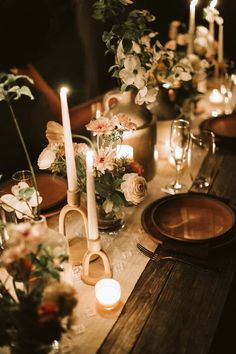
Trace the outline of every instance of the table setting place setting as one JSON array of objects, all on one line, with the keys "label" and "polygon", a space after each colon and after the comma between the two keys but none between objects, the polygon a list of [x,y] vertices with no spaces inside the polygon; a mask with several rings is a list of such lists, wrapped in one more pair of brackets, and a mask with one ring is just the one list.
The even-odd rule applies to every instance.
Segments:
[{"label": "table setting place setting", "polygon": [[[1,321],[0,340],[0,354],[106,353],[106,339],[129,309],[129,301],[135,297],[139,282],[151,263],[158,275],[165,266],[191,271],[195,274],[205,274],[221,278],[225,268],[225,255],[233,253],[236,243],[236,208],[234,167],[236,139],[236,73],[224,56],[224,21],[217,7],[217,0],[209,1],[209,5],[203,10],[205,25],[197,26],[196,9],[201,0],[186,1],[189,11],[188,26],[176,20],[170,23],[168,43],[160,44],[157,33],[148,27],[157,19],[147,10],[132,10],[127,18],[103,37],[108,53],[114,55],[115,65],[110,68],[112,75],[118,79],[119,87],[104,94],[102,103],[94,100],[91,106],[91,120],[85,127],[90,137],[72,133],[67,97],[69,92],[66,86],[60,87],[62,125],[52,120],[47,123],[45,134],[48,143],[38,157],[38,167],[32,165],[29,150],[25,143],[14,109],[13,100],[34,99],[27,85],[29,78],[5,73],[0,74],[0,100],[8,105],[24,151],[28,165],[0,184],[0,317]],[[97,0],[94,5],[94,18],[99,21],[119,16],[136,2],[131,0],[114,0],[114,9],[109,1]],[[115,348],[114,353],[128,353],[130,349]]]}]

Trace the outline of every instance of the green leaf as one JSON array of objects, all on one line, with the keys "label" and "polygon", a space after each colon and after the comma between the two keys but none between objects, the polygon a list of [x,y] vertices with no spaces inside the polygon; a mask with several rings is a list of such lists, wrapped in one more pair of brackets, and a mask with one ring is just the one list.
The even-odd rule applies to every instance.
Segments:
[{"label": "green leaf", "polygon": [[23,95],[28,96],[32,101],[34,98],[29,88],[30,87],[24,86],[23,85],[20,89],[20,94]]},{"label": "green leaf", "polygon": [[34,187],[28,187],[26,188],[22,188],[19,192],[19,196],[21,200],[25,200],[28,201],[30,200],[32,196],[35,191]]},{"label": "green leaf", "polygon": [[123,199],[119,193],[118,192],[114,192],[110,197],[110,198],[116,206],[122,205],[124,201],[123,200]]},{"label": "green leaf", "polygon": [[131,52],[130,51],[132,48],[132,40],[128,39],[124,39],[123,38],[122,43],[124,50],[125,53]]}]

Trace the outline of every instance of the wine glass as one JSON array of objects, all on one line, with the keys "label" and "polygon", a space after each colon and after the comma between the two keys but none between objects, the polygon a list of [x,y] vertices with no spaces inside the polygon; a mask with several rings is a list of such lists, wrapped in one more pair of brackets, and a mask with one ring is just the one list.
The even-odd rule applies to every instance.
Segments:
[{"label": "wine glass", "polygon": [[13,184],[18,184],[20,182],[26,182],[31,188],[33,185],[33,181],[32,172],[29,170],[19,170],[21,171],[16,171],[12,176]]},{"label": "wine glass", "polygon": [[212,160],[214,156],[216,148],[215,140],[215,136],[213,132],[205,130],[203,130],[195,134],[191,132],[191,146],[189,156],[189,160],[190,176],[192,180],[194,186],[201,189],[209,187],[214,170],[212,170],[209,166],[203,170],[201,166],[207,156]]},{"label": "wine glass", "polygon": [[189,147],[190,143],[190,124],[188,120],[182,119],[177,119],[172,122],[170,136],[170,152],[175,162],[176,172],[176,177],[174,181],[170,184],[166,186],[166,190],[171,194],[184,193],[188,191],[187,186],[181,183],[180,179],[180,175],[181,169],[183,165],[187,160]]}]

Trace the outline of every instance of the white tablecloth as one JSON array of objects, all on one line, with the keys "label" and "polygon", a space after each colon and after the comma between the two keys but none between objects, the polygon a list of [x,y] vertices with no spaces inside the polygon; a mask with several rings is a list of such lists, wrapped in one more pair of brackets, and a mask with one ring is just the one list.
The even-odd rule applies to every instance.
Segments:
[{"label": "white tablecloth", "polygon": [[[148,194],[144,202],[138,206],[126,208],[125,213],[125,227],[115,235],[101,235],[102,246],[108,256],[113,272],[113,278],[119,280],[122,291],[121,306],[115,311],[102,314],[97,310],[94,287],[87,285],[81,281],[81,266],[73,266],[73,282],[79,294],[79,303],[77,311],[78,322],[74,329],[74,334],[70,336],[66,336],[62,341],[61,346],[62,353],[79,354],[92,354],[96,352],[100,346],[121,312],[122,308],[132,291],[138,279],[149,260],[137,250],[136,243],[140,242],[153,251],[156,247],[156,243],[145,232],[141,224],[141,215],[145,207],[156,199],[165,195],[161,190],[175,175],[175,168],[169,164],[167,160],[161,160],[159,159],[156,164],[157,172],[156,176],[148,184]],[[67,228],[66,232],[69,238],[79,237],[83,237],[82,220],[77,212],[69,215],[67,219]],[[193,132],[197,130],[199,122],[205,116],[209,116],[212,108],[200,115],[191,123]],[[58,215],[48,219],[48,225],[50,229],[58,231]],[[190,187],[191,181],[188,169],[186,167],[183,171],[183,179]],[[206,109],[206,103],[203,101],[199,108]],[[7,353],[6,349],[0,347],[0,353]]]}]

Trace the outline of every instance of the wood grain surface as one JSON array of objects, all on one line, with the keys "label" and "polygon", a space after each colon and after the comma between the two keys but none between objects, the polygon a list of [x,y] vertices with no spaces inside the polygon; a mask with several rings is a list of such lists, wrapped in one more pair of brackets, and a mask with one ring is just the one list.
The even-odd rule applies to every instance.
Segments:
[{"label": "wood grain surface", "polygon": [[[216,330],[236,269],[236,248],[234,243],[230,244],[217,251],[214,261],[221,268],[219,272],[201,269],[197,267],[172,261],[164,261],[157,263],[149,261],[115,324],[97,353],[104,354],[146,353],[165,354],[208,354],[210,349]],[[220,197],[232,206],[236,205],[236,154],[229,150],[220,149],[213,158],[207,158],[202,165],[201,172],[207,169],[212,171],[212,181],[207,193]],[[195,187],[191,191],[198,191]]]}]

